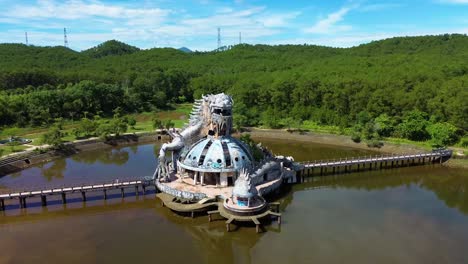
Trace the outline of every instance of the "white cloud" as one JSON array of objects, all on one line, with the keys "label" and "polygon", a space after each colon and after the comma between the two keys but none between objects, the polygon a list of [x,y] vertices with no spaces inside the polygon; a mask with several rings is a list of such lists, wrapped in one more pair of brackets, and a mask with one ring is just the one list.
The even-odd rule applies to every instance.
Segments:
[{"label": "white cloud", "polygon": [[282,27],[288,25],[290,20],[294,19],[299,16],[302,12],[289,12],[291,13],[273,14],[268,14],[265,16],[259,19],[259,20],[264,26],[269,27]]},{"label": "white cloud", "polygon": [[456,29],[442,29],[438,30],[416,31],[387,32],[372,33],[368,32],[352,32],[346,34],[342,34],[335,36],[331,36],[312,38],[299,38],[285,39],[272,41],[268,44],[274,45],[285,44],[303,44],[318,45],[334,47],[341,47],[343,48],[355,46],[379,40],[396,37],[415,36],[437,35],[448,34],[468,34],[468,28],[460,28]]},{"label": "white cloud", "polygon": [[15,5],[10,11],[5,14],[5,16],[14,18],[37,19],[59,19],[68,20],[83,19],[92,17],[96,17],[118,19],[151,19],[151,23],[156,20],[161,21],[172,11],[158,8],[128,8],[123,6],[111,5],[107,5],[96,1],[90,2],[86,2],[79,0],[70,0],[62,2],[58,2],[53,0],[39,0],[37,5]]},{"label": "white cloud", "polygon": [[371,4],[360,7],[358,11],[365,12],[369,12],[385,10],[389,9],[396,8],[403,6],[403,4],[397,3],[379,3],[375,4]]},{"label": "white cloud", "polygon": [[352,26],[346,25],[335,25],[339,22],[342,21],[344,17],[348,12],[352,10],[352,8],[350,7],[344,7],[339,10],[335,12],[330,14],[325,18],[321,20],[320,20],[313,26],[305,29],[304,31],[307,33],[325,34],[334,33],[339,31],[343,31],[350,30]]}]

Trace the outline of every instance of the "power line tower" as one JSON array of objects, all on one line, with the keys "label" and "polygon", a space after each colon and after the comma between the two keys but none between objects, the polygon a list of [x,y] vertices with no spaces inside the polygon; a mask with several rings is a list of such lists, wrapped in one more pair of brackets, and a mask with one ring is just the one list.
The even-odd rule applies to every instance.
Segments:
[{"label": "power line tower", "polygon": [[26,45],[30,45],[28,43],[28,35],[26,31],[25,34],[25,39]]},{"label": "power line tower", "polygon": [[242,39],[241,32],[239,32],[239,44],[242,44]]},{"label": "power line tower", "polygon": [[67,36],[66,28],[64,28],[64,47],[68,47],[68,43]]},{"label": "power line tower", "polygon": [[218,28],[218,50],[220,50],[221,46],[221,30],[219,26]]}]

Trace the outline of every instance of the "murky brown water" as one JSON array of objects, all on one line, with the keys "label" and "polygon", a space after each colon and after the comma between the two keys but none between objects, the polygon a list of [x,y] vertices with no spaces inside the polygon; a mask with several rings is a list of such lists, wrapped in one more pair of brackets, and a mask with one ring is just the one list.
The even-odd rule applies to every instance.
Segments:
[{"label": "murky brown water", "polygon": [[[468,225],[468,172],[436,165],[311,178],[306,183],[295,185],[279,199],[282,204],[283,222],[279,229],[275,222],[266,227],[266,232],[257,235],[254,228],[242,225],[237,231],[226,233],[223,221],[208,222],[206,217],[188,218],[177,215],[162,207],[152,194],[137,197],[131,194],[122,200],[118,193],[105,202],[98,195],[86,203],[74,196],[65,207],[59,199],[46,209],[39,206],[39,201],[32,201],[27,209],[20,210],[16,204],[9,204],[9,209],[0,215],[0,263],[184,263],[430,263],[468,263]],[[143,145],[117,149],[88,152],[0,178],[0,189],[18,189],[49,185],[65,185],[151,175],[155,165],[155,151],[159,146]],[[294,156],[297,161],[372,154],[364,151],[293,141],[277,143],[272,140],[262,139],[274,152]]]}]

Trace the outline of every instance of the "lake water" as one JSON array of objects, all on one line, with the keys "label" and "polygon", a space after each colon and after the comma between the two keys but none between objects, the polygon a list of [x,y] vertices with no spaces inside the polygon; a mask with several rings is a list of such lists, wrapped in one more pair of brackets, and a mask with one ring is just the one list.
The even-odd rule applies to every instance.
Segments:
[{"label": "lake water", "polygon": [[[28,200],[28,209],[18,209],[17,200],[8,201],[8,210],[0,213],[0,263],[231,263],[468,263],[468,171],[448,168],[438,165],[363,172],[344,175],[308,178],[305,183],[290,186],[278,200],[281,204],[283,224],[279,228],[275,222],[265,227],[265,232],[256,235],[255,228],[243,225],[228,233],[222,220],[209,223],[206,216],[191,218],[180,216],[161,206],[154,193],[143,196],[128,195],[123,200],[117,192],[105,201],[99,193],[84,204],[78,196],[70,198],[70,202],[62,206],[59,195],[46,207],[41,207],[39,200]],[[150,144],[81,153],[65,159],[58,160],[0,178],[0,191],[27,189],[43,186],[64,186],[152,175],[156,162],[157,145]],[[274,153],[294,156],[298,160],[314,160],[373,154],[372,152],[310,143],[261,139]]]}]

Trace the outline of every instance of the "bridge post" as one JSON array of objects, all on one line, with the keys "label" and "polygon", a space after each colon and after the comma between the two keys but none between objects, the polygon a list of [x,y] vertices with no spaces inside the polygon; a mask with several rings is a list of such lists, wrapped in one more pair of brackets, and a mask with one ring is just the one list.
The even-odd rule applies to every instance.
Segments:
[{"label": "bridge post", "polygon": [[324,175],[323,174],[323,166],[321,166],[320,169],[320,176]]},{"label": "bridge post", "polygon": [[146,186],[144,185],[142,185],[143,193],[143,195],[146,195]]},{"label": "bridge post", "polygon": [[20,208],[25,208],[26,206],[26,198],[24,197],[19,197]]},{"label": "bridge post", "polygon": [[333,168],[333,174],[335,174],[336,167],[334,165]]},{"label": "bridge post", "polygon": [[61,195],[62,199],[62,203],[65,204],[67,203],[66,199],[66,195],[65,192],[62,192]]},{"label": "bridge post", "polygon": [[123,187],[119,189],[121,189],[121,196],[123,199],[125,195],[124,192],[124,188]]},{"label": "bridge post", "polygon": [[358,173],[360,169],[360,165],[358,161],[357,168]]},{"label": "bridge post", "polygon": [[4,199],[0,199],[0,210],[3,211],[5,210],[5,206]]},{"label": "bridge post", "polygon": [[137,197],[139,194],[139,190],[138,185],[135,185],[135,193]]},{"label": "bridge post", "polygon": [[82,199],[83,202],[86,202],[86,192],[85,191],[81,191]]},{"label": "bridge post", "polygon": [[107,200],[107,189],[103,189],[104,199],[105,200]]},{"label": "bridge post", "polygon": [[46,195],[41,195],[41,205],[43,206],[47,206],[47,200]]}]

